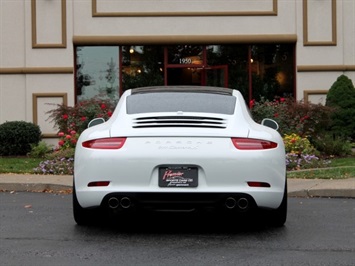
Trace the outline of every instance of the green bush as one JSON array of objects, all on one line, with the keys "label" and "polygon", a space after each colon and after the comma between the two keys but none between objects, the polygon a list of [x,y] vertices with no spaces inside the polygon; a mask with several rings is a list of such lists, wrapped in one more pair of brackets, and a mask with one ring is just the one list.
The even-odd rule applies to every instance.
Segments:
[{"label": "green bush", "polygon": [[53,147],[50,145],[49,145],[44,141],[40,141],[37,145],[33,144],[31,146],[31,151],[28,155],[33,158],[44,158],[45,156],[53,151]]},{"label": "green bush", "polygon": [[322,155],[329,156],[333,155],[334,156],[339,156],[343,157],[344,156],[351,155],[352,153],[352,147],[350,142],[341,137],[335,137],[331,134],[327,133],[329,134],[319,135],[311,140],[314,146]]},{"label": "green bush", "polygon": [[355,139],[355,88],[351,80],[345,75],[341,75],[333,84],[327,94],[326,101],[326,105],[334,108],[334,111],[331,116],[332,120],[330,127],[331,132],[336,136]]},{"label": "green bush", "polygon": [[259,123],[261,122],[263,118],[270,118],[275,120],[279,125],[281,135],[291,134],[295,133],[301,137],[315,137],[327,128],[331,123],[330,116],[333,108],[317,104],[307,103],[300,101],[296,101],[293,99],[280,98],[273,101],[263,100],[256,102],[254,101],[250,102],[251,112],[254,120]]},{"label": "green bush", "polygon": [[41,132],[39,126],[29,122],[19,121],[10,121],[4,123],[0,125],[0,155],[10,156],[23,155],[27,155],[31,150],[31,145],[37,145],[41,139]]}]

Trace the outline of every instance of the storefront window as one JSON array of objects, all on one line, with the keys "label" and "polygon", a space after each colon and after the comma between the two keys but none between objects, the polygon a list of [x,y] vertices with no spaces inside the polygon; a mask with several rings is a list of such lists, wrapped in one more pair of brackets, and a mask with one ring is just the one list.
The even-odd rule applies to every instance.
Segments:
[{"label": "storefront window", "polygon": [[226,45],[173,45],[169,46],[149,45],[105,46],[94,46],[76,47],[76,94],[78,102],[96,97],[105,99],[109,98],[116,101],[125,90],[138,87],[168,85],[188,85],[226,87],[239,90],[246,100],[253,99],[257,100],[264,99],[272,100],[278,97],[295,97],[295,79],[294,44],[230,44]]},{"label": "storefront window", "polygon": [[117,101],[119,97],[119,73],[118,69],[119,63],[119,51],[118,46],[89,46],[81,47],[76,47],[76,92],[77,102],[79,102],[94,98],[105,99],[110,99],[114,101]]},{"label": "storefront window", "polygon": [[[207,58],[208,66],[216,68],[219,66],[221,67],[226,65],[228,74],[228,87],[230,88],[239,90],[247,100],[248,98],[249,88],[248,69],[248,45],[212,45],[206,46],[207,52]],[[210,84],[217,78],[212,76],[212,80],[207,83]]]},{"label": "storefront window", "polygon": [[262,98],[270,100],[279,97],[287,97],[294,96],[294,64],[293,45],[280,44],[268,45],[251,45],[251,64],[252,86],[252,98],[259,100]]},{"label": "storefront window", "polygon": [[162,46],[135,46],[122,46],[122,92],[128,89],[139,87],[150,86],[164,85],[164,51]]}]

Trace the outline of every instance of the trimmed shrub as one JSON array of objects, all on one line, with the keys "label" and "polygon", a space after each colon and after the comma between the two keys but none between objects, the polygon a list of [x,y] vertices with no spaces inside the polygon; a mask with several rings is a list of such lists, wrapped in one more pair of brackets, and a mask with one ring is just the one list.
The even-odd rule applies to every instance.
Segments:
[{"label": "trimmed shrub", "polygon": [[31,151],[32,147],[31,145],[37,145],[41,139],[41,132],[39,126],[29,122],[21,121],[10,121],[4,123],[0,125],[0,155],[7,156],[27,155]]},{"label": "trimmed shrub", "polygon": [[355,88],[351,80],[345,75],[341,75],[333,84],[327,94],[326,105],[335,108],[331,116],[332,120],[330,127],[331,132],[336,136],[340,137],[349,138],[355,139]]}]

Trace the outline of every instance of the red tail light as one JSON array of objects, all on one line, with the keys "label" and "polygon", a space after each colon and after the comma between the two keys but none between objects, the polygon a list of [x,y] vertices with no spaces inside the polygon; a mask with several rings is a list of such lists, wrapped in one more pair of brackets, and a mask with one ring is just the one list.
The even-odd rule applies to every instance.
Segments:
[{"label": "red tail light", "polygon": [[277,143],[269,141],[257,139],[243,138],[231,138],[232,141],[235,147],[236,148],[242,150],[260,150],[276,148],[277,147]]},{"label": "red tail light", "polygon": [[86,141],[82,143],[82,146],[86,148],[97,149],[120,149],[124,144],[126,140],[126,138],[122,137],[118,137],[116,138],[109,138],[97,139]]}]

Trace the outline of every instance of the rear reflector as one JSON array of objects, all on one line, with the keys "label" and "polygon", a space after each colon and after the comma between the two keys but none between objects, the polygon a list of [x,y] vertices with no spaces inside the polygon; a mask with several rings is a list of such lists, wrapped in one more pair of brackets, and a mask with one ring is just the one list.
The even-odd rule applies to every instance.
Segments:
[{"label": "rear reflector", "polygon": [[97,139],[86,141],[82,143],[82,146],[86,148],[97,149],[120,149],[124,144],[126,140],[126,138],[122,137],[118,138],[109,138]]},{"label": "rear reflector", "polygon": [[110,181],[97,181],[93,182],[90,182],[88,185],[88,187],[93,187],[108,186],[110,183]]},{"label": "rear reflector", "polygon": [[243,138],[231,138],[232,141],[235,147],[236,148],[242,150],[259,150],[276,148],[277,147],[277,143],[269,141],[257,139]]},{"label": "rear reflector", "polygon": [[264,182],[259,182],[254,181],[250,182],[247,182],[250,187],[270,187],[272,186],[268,183]]}]

